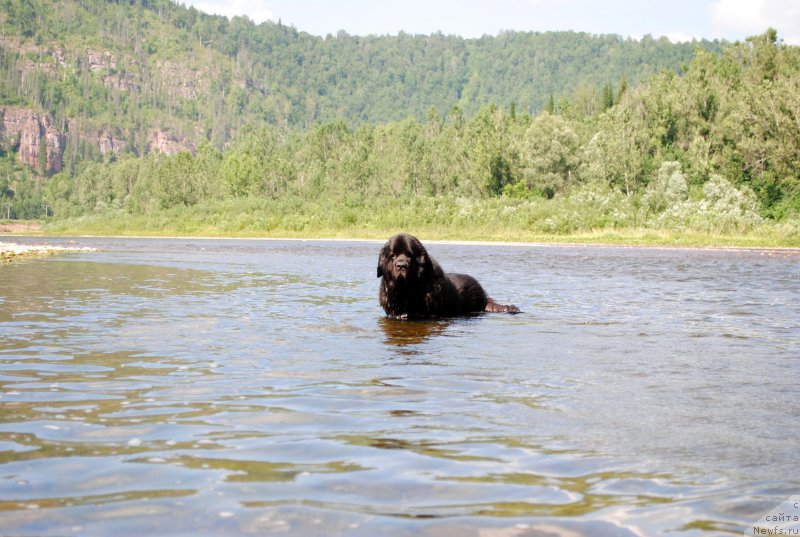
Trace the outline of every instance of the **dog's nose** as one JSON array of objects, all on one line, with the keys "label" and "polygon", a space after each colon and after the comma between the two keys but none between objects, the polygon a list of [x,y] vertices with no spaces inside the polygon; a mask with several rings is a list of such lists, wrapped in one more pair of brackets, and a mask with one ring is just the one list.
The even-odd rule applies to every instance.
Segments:
[{"label": "dog's nose", "polygon": [[408,262],[404,260],[397,260],[395,264],[396,268],[400,270],[404,270],[408,268]]}]

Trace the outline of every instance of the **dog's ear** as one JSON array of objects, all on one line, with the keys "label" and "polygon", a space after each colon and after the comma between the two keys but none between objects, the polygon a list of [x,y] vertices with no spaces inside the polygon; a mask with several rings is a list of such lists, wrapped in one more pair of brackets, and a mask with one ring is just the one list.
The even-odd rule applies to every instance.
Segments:
[{"label": "dog's ear", "polygon": [[426,273],[429,274],[433,273],[433,265],[430,257],[427,253],[423,253],[423,254],[417,257],[418,270],[418,274],[421,276]]},{"label": "dog's ear", "polygon": [[417,269],[418,276],[421,276],[426,273],[431,274],[434,270],[431,258],[422,244],[417,241],[415,249]]},{"label": "dog's ear", "polygon": [[379,278],[383,276],[384,274],[383,268],[386,263],[388,259],[389,242],[387,242],[381,250],[379,256],[377,268],[377,277]]}]

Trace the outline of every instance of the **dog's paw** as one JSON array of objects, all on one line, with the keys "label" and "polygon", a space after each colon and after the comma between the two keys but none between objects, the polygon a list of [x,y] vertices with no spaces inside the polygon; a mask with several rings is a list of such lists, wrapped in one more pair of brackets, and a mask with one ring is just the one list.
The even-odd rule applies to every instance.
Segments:
[{"label": "dog's paw", "polygon": [[510,313],[514,314],[521,313],[521,310],[515,305],[509,305],[499,304],[490,299],[487,303],[484,311],[494,313]]}]

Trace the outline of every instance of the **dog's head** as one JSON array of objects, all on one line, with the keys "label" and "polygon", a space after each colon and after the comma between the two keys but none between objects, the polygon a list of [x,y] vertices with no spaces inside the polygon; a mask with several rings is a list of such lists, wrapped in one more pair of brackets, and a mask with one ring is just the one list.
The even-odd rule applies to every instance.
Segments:
[{"label": "dog's head", "polygon": [[418,239],[402,232],[390,238],[380,251],[377,269],[377,277],[383,277],[387,280],[395,282],[409,282],[421,279],[426,273],[434,271],[432,261],[424,247]]}]

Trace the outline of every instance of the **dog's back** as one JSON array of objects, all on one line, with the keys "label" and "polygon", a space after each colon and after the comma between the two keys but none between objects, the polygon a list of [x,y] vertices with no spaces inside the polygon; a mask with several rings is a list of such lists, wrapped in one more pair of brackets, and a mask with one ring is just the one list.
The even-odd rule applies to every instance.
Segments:
[{"label": "dog's back", "polygon": [[481,312],[485,309],[488,299],[484,290],[477,280],[473,277],[465,274],[453,273],[444,273],[447,282],[446,286],[448,295],[448,299],[444,301],[444,306],[451,310],[443,315],[464,315],[470,313]]}]

